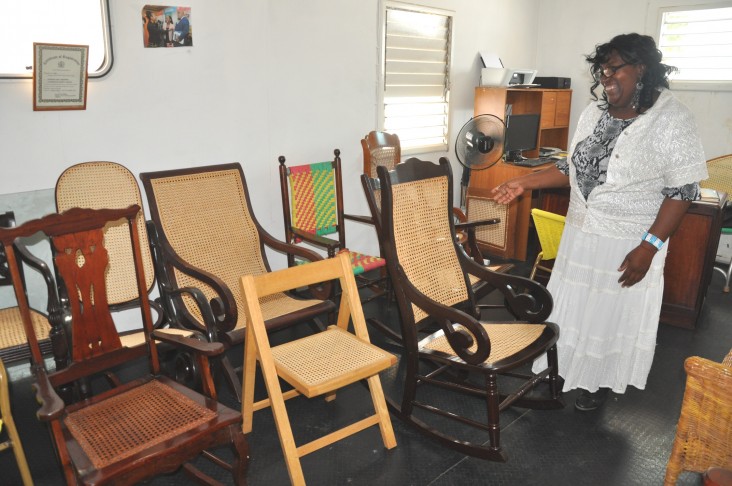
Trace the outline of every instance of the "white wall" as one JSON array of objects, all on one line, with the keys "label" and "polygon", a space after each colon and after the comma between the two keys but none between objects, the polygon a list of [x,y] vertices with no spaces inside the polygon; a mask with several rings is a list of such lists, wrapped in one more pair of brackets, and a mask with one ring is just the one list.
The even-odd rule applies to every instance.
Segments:
[{"label": "white wall", "polygon": [[[109,160],[125,164],[133,173],[235,161],[243,163],[255,212],[262,225],[280,239],[283,235],[276,157],[284,154],[292,164],[330,159],[334,148],[342,150],[347,211],[366,215],[367,209],[359,181],[362,163],[359,139],[376,127],[378,45],[378,0],[246,0],[189,0],[194,36],[193,48],[149,49],[142,48],[140,13],[145,1],[110,1],[115,62],[109,75],[89,82],[86,111],[32,112],[32,80],[0,80],[0,211],[14,208],[23,220],[39,208],[52,207],[52,190],[58,176],[67,166],[84,161]],[[645,31],[647,1],[619,0],[610,5],[594,0],[424,0],[421,4],[454,11],[453,59],[451,101],[453,134],[472,116],[474,88],[478,81],[478,51],[496,52],[509,67],[537,67],[542,75],[571,76],[573,91],[572,127],[588,98],[589,77],[582,55],[619,32]],[[732,93],[683,93],[679,94],[695,111],[708,157],[732,152]],[[351,247],[364,251],[377,251],[373,229],[353,224],[348,229]],[[451,150],[446,154],[424,154],[430,161],[447,154],[459,182],[460,169]],[[284,266],[284,260],[275,256],[272,266]]]},{"label": "white wall", "polygon": [[[584,55],[592,53],[596,44],[607,42],[616,34],[636,32],[654,36],[648,17],[650,15],[655,18],[655,10],[648,8],[652,1],[617,0],[612,3],[582,0],[541,0],[539,4],[539,41],[537,45],[537,67],[542,75],[571,77],[573,90],[571,126],[573,131],[581,111],[591,99],[589,92],[591,81],[587,64],[584,60]],[[726,154],[732,153],[732,91],[712,92],[676,90],[676,95],[694,112],[707,159]]]}]

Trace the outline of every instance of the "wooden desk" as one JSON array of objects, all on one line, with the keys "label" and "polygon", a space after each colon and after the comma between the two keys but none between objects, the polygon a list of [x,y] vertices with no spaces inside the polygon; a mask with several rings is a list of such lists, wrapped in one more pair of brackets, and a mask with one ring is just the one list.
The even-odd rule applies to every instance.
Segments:
[{"label": "wooden desk", "polygon": [[688,210],[675,234],[670,239],[664,273],[664,293],[660,321],[667,324],[692,329],[696,327],[713,272],[713,267],[720,236],[722,220],[722,210],[727,196],[723,194],[718,204],[694,202]]}]

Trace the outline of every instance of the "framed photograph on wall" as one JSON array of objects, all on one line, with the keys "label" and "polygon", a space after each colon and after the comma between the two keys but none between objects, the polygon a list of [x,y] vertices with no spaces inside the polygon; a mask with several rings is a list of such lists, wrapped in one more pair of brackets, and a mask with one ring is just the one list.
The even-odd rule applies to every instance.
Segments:
[{"label": "framed photograph on wall", "polygon": [[86,110],[88,73],[88,46],[81,45],[34,43],[33,82],[33,111],[56,110]]},{"label": "framed photograph on wall", "polygon": [[143,45],[147,48],[193,46],[193,37],[191,21],[191,7],[177,6],[145,5],[142,9]]}]

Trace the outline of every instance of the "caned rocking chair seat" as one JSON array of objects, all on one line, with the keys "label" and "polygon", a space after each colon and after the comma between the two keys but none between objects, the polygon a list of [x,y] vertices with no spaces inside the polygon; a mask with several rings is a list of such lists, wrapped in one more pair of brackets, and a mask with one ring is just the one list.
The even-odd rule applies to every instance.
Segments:
[{"label": "caned rocking chair seat", "polygon": [[[20,312],[19,307],[12,307],[10,308],[0,309],[0,348],[4,349],[19,346],[27,347],[27,339]],[[37,335],[40,340],[45,340],[49,338],[50,326],[48,319],[43,314],[31,309],[31,317],[34,329]]]}]

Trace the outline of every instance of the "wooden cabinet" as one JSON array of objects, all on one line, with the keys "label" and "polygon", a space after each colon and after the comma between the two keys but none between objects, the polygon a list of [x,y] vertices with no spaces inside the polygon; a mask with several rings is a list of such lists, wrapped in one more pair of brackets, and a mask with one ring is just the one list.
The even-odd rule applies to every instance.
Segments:
[{"label": "wooden cabinet", "polygon": [[[508,105],[513,114],[540,113],[540,126],[537,147],[556,147],[564,150],[568,150],[569,125],[572,91],[565,89],[531,89],[492,87],[477,87],[475,90],[474,115],[492,114],[504,121]],[[510,178],[545,168],[541,166],[537,168],[526,168],[500,162],[489,169],[472,171],[469,182],[468,193],[485,195],[492,188]],[[507,230],[513,232],[514,247],[495,256],[520,260],[526,260],[530,213],[532,205],[532,193],[528,192],[521,196],[515,204],[519,206],[515,227]],[[525,151],[524,156],[531,158],[538,158],[538,148],[531,151]],[[491,249],[486,246],[480,247],[491,255]]]},{"label": "wooden cabinet", "polygon": [[690,329],[695,328],[700,315],[713,272],[713,267],[721,231],[722,217],[722,207],[726,199],[725,194],[717,204],[693,202],[674,235],[670,238],[667,257],[664,270],[664,291],[660,322]]}]

